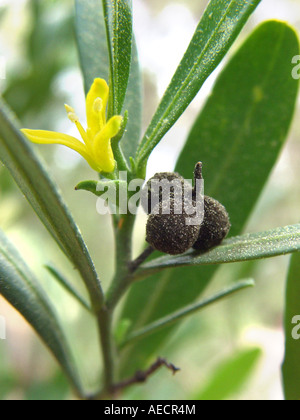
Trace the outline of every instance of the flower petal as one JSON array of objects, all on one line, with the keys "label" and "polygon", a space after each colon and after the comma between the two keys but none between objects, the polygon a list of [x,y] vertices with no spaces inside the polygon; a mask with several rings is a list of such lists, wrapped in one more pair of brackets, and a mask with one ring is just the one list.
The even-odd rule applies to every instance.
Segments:
[{"label": "flower petal", "polygon": [[[104,79],[97,78],[95,79],[87,96],[86,101],[86,105],[87,123],[90,130],[93,138],[102,128],[101,123],[102,119],[102,124],[104,124],[106,120],[106,109],[109,93],[109,87]],[[99,97],[102,101],[101,119],[100,119],[99,113],[95,112],[94,106],[95,102]]]},{"label": "flower petal", "polygon": [[89,164],[93,169],[99,172],[99,169],[88,152],[86,147],[84,144],[74,137],[64,134],[50,131],[38,130],[22,129],[22,131],[31,142],[39,144],[57,144],[66,146],[79,153]]},{"label": "flower petal", "polygon": [[104,172],[108,173],[113,171],[115,167],[115,162],[113,153],[111,145],[111,139],[117,135],[120,130],[123,118],[120,116],[113,116],[104,127],[97,135],[94,141],[93,148],[95,159]]}]

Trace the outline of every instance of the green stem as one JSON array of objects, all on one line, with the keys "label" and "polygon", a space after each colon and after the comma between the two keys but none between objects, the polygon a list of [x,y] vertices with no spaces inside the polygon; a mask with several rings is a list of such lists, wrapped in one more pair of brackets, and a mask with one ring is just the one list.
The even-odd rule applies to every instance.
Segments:
[{"label": "green stem", "polygon": [[120,147],[119,143],[115,145],[112,144],[112,146],[114,157],[118,165],[118,170],[120,171],[124,171],[129,172],[130,170],[127,164],[126,160],[122,151]]},{"label": "green stem", "polygon": [[97,312],[98,325],[100,337],[100,341],[102,352],[104,371],[104,386],[103,393],[110,396],[114,388],[115,380],[115,356],[116,352],[112,329],[114,310],[116,305],[128,286],[128,277],[130,277],[129,268],[132,255],[132,235],[135,219],[135,215],[127,214],[127,215],[115,217],[114,222],[116,250],[116,254],[115,258],[116,264],[116,269],[114,279],[110,288],[107,294],[105,305]]},{"label": "green stem", "polygon": [[131,281],[131,274],[129,269],[132,256],[132,235],[135,219],[135,215],[128,214],[121,217],[118,222],[116,221],[115,231],[116,249],[116,271],[115,278],[107,294],[107,307],[112,311],[127,289]]},{"label": "green stem", "polygon": [[104,387],[105,391],[109,394],[114,385],[115,377],[114,378],[115,372],[114,364],[115,356],[115,351],[112,334],[112,313],[105,307],[100,310],[97,314],[98,323],[100,335],[100,340],[102,351],[103,362],[104,370]]}]

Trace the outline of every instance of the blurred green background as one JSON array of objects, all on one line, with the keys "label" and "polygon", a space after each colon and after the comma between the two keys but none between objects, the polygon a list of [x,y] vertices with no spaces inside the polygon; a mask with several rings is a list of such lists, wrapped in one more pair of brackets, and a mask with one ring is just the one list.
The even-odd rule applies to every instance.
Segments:
[{"label": "blurred green background", "polygon": [[[129,390],[124,398],[155,399],[184,399],[199,398],[207,392],[216,372],[221,372],[230,392],[226,395],[215,393],[221,398],[282,400],[280,370],[284,349],[282,321],[286,277],[289,256],[264,261],[227,265],[220,270],[206,294],[210,294],[236,279],[252,277],[258,282],[255,289],[246,291],[185,321],[160,354],[183,370],[173,378],[165,369],[160,371],[152,377],[146,385]],[[0,0],[0,57],[4,57],[6,76],[0,82],[0,92],[18,116],[23,127],[47,129],[73,134],[73,129],[64,111],[64,102],[72,105],[84,122],[84,93],[76,49],[72,0]],[[54,303],[62,319],[87,387],[95,387],[101,368],[96,329],[91,318],[61,289],[44,268],[44,264],[54,262],[76,287],[84,293],[78,276],[43,227],[5,169],[0,165],[0,225],[38,277]],[[136,33],[144,79],[144,124],[148,123],[179,61],[187,46],[207,1],[177,0],[133,0]],[[70,399],[73,395],[54,360],[19,314],[0,297],[0,315],[6,318],[7,340],[0,340],[0,399]],[[85,192],[75,192],[74,187],[79,181],[95,177],[89,166],[72,151],[62,147],[35,146],[40,151],[83,233],[105,288],[113,275],[113,258],[114,250],[110,217],[97,215],[95,197]],[[264,230],[299,222],[300,186],[300,108],[299,104],[287,144],[247,227],[248,232]],[[148,175],[173,169],[177,157],[192,124],[212,86],[218,69],[207,82],[187,111],[154,152],[149,163]],[[263,0],[232,49],[239,45],[258,23],[270,17],[286,20],[300,30],[300,4],[298,0]],[[136,228],[135,239],[135,254],[139,253],[143,245],[145,217],[140,215]],[[228,381],[235,372],[245,370],[245,378],[230,388]],[[245,349],[261,349],[261,353],[257,351],[245,353]],[[226,374],[226,362],[231,368],[230,375]]]}]

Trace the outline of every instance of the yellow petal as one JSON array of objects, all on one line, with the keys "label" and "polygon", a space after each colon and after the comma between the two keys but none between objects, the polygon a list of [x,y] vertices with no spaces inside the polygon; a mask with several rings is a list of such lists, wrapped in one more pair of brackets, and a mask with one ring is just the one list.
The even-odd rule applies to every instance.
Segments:
[{"label": "yellow petal", "polygon": [[94,147],[98,147],[96,143],[100,141],[105,138],[110,139],[116,136],[119,132],[122,124],[123,118],[122,116],[112,116],[107,123],[98,135],[96,136],[95,141]]},{"label": "yellow petal", "polygon": [[104,172],[108,173],[113,171],[115,167],[115,162],[113,153],[111,145],[111,139],[117,135],[120,130],[123,118],[120,116],[113,116],[95,138],[93,148],[95,159]]},{"label": "yellow petal", "polygon": [[35,143],[40,144],[59,144],[64,145],[75,150],[80,153],[85,150],[84,144],[74,137],[61,133],[49,131],[42,130],[38,130],[22,129],[21,131],[27,136],[29,140]]},{"label": "yellow petal", "polygon": [[99,168],[93,160],[91,156],[88,152],[84,144],[74,137],[64,134],[50,131],[38,130],[23,129],[21,130],[31,142],[39,144],[57,144],[66,146],[79,153],[89,164],[93,169],[99,172]]},{"label": "yellow petal", "polygon": [[[106,116],[106,108],[108,99],[109,91],[109,87],[104,79],[97,78],[95,79],[87,96],[86,101],[86,106],[87,122],[89,129],[90,127],[92,137],[96,136],[96,134],[102,129],[101,122],[105,124]],[[97,113],[94,107],[95,102],[99,97],[102,101],[101,119],[98,112]]]},{"label": "yellow petal", "polygon": [[110,173],[114,171],[115,167],[115,162],[113,152],[112,150],[110,140],[107,144],[103,144],[99,147],[96,160],[97,164],[97,166],[101,169],[97,171],[99,172],[103,172]]}]

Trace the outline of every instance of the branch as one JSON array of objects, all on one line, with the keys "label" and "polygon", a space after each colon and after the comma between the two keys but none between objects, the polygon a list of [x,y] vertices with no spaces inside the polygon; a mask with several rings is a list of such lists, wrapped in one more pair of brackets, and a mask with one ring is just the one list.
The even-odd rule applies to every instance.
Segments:
[{"label": "branch", "polygon": [[145,262],[145,261],[154,251],[154,249],[150,246],[148,246],[138,258],[130,262],[129,267],[129,269],[130,273],[134,273],[140,266],[141,264]]},{"label": "branch", "polygon": [[125,380],[114,385],[111,390],[112,394],[115,394],[133,385],[146,382],[148,378],[163,366],[164,366],[170,370],[175,375],[180,369],[176,367],[172,364],[168,362],[167,361],[166,359],[159,357],[147,370],[143,371],[137,371],[133,377]]}]

